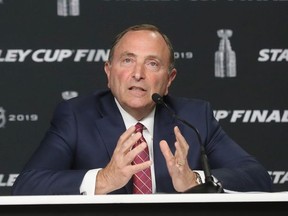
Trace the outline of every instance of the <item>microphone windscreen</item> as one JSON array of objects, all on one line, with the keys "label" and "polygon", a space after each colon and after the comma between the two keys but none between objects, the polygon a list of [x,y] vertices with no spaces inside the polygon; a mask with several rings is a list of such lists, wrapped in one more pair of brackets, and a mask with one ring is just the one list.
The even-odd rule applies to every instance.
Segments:
[{"label": "microphone windscreen", "polygon": [[157,104],[162,104],[163,103],[163,99],[162,98],[158,93],[154,93],[152,96],[152,100]]}]

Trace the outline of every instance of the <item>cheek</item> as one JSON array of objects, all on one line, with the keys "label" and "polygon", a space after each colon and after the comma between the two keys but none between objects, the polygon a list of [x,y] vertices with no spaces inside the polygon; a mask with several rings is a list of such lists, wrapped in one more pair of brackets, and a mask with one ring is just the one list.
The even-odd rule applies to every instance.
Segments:
[{"label": "cheek", "polygon": [[124,74],[119,73],[115,73],[115,75],[114,73],[112,77],[111,75],[109,81],[110,86],[113,86],[115,88],[119,88],[124,85],[126,84],[124,83],[128,82],[124,80],[126,79],[124,75]]},{"label": "cheek", "polygon": [[157,90],[162,92],[160,93],[165,93],[168,89],[168,80],[162,76],[163,77],[161,77],[158,79],[153,80],[154,86],[156,91]]}]

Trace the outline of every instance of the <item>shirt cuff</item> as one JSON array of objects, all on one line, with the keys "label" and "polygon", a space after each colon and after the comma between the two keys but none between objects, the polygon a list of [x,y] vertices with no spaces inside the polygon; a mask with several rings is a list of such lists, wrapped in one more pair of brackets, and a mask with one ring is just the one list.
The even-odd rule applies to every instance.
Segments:
[{"label": "shirt cuff", "polygon": [[96,177],[98,173],[101,169],[91,169],[93,170],[89,170],[85,175],[80,186],[80,194],[83,195],[95,195]]}]

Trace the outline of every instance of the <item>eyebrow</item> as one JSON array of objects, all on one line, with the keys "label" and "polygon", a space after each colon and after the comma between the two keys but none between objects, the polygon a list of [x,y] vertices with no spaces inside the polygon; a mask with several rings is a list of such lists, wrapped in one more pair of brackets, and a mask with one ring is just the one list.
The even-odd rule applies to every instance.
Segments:
[{"label": "eyebrow", "polygon": [[[137,57],[137,55],[131,52],[127,51],[126,51],[122,53],[121,52],[120,58],[122,58],[126,56],[131,57]],[[145,60],[150,59],[156,59],[158,61],[162,64],[163,61],[158,56],[154,55],[149,55],[145,57]]]},{"label": "eyebrow", "polygon": [[126,51],[123,53],[121,53],[120,58],[125,57],[123,56],[136,57],[136,54]]}]

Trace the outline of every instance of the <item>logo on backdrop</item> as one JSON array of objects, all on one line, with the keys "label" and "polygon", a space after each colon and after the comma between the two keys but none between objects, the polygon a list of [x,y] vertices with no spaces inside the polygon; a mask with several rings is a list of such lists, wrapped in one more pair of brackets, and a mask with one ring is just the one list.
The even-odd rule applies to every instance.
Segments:
[{"label": "logo on backdrop", "polygon": [[3,128],[5,126],[6,122],[5,109],[4,111],[3,107],[0,107],[0,128]]},{"label": "logo on backdrop", "polygon": [[80,14],[80,4],[79,0],[57,0],[57,15],[60,16],[65,16],[63,17],[70,16],[79,16]]},{"label": "logo on backdrop", "polygon": [[62,62],[72,58],[74,62],[79,62],[83,61],[90,62],[94,62],[107,61],[110,50],[108,49],[79,49],[75,50],[71,49],[54,49],[56,50],[48,49],[39,49],[35,50],[29,49],[24,50],[22,49],[9,49],[5,51],[0,49],[0,62],[22,62],[26,61],[31,60],[38,63],[47,62]]},{"label": "logo on backdrop", "polygon": [[259,55],[258,60],[260,62],[281,62],[285,61],[288,62],[288,49],[262,49],[259,51]]},{"label": "logo on backdrop", "polygon": [[0,174],[0,187],[12,187],[16,179],[19,174]]},{"label": "logo on backdrop", "polygon": [[4,108],[2,107],[0,107],[0,128],[5,128],[6,124],[9,122],[33,122],[38,121],[38,115],[36,114],[10,114],[6,115],[5,112],[6,112]]},{"label": "logo on backdrop", "polygon": [[233,32],[232,30],[226,29],[222,29],[217,31],[217,34],[219,38],[220,36],[219,50],[215,52],[215,77],[225,78],[226,77],[236,77],[236,55],[234,51],[232,50],[231,45],[229,38],[232,36]]},{"label": "logo on backdrop", "polygon": [[68,100],[72,98],[77,97],[79,95],[77,91],[63,91],[65,92],[61,92],[63,93],[61,94],[63,99],[66,100]]},{"label": "logo on backdrop", "polygon": [[288,110],[236,110],[214,110],[214,115],[217,120],[222,120],[226,119],[231,123],[241,122],[244,123],[256,123],[254,122],[261,123],[288,123]]},{"label": "logo on backdrop", "polygon": [[274,185],[275,184],[283,184],[288,182],[288,172],[286,171],[268,171],[268,172],[272,179]]},{"label": "logo on backdrop", "polygon": [[[39,49],[35,50],[29,49],[23,50],[25,49],[13,49],[1,50],[0,48],[0,63],[3,62],[11,63],[12,62],[23,62],[31,60],[37,63],[49,62],[47,63],[56,62],[62,62],[69,59],[75,62],[104,62],[108,60],[110,49],[75,49],[77,50],[71,49],[54,49],[56,50],[48,49]],[[175,59],[192,59],[194,54],[190,51],[179,51],[174,53]]]}]

